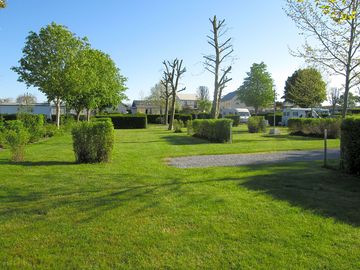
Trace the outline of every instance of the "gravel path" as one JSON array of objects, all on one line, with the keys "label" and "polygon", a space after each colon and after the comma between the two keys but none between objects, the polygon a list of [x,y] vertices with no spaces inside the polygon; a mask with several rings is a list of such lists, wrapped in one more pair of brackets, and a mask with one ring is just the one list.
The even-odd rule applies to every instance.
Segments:
[{"label": "gravel path", "polygon": [[[180,168],[192,168],[207,167],[230,166],[252,165],[261,164],[292,162],[308,161],[323,160],[323,150],[312,150],[310,151],[289,151],[265,153],[236,154],[214,155],[190,156],[186,157],[170,158],[167,160],[169,165]],[[328,149],[328,159],[338,159],[340,155],[339,149]]]}]

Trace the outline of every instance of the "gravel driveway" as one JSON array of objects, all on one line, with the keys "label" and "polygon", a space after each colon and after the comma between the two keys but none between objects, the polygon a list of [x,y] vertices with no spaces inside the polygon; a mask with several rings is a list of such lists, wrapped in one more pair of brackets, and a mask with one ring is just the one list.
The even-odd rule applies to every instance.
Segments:
[{"label": "gravel driveway", "polygon": [[[288,151],[265,153],[236,154],[214,155],[189,156],[187,157],[170,158],[167,160],[169,165],[180,168],[194,168],[207,167],[230,166],[252,165],[291,162],[312,161],[319,160],[323,160],[323,150],[313,150],[309,151]],[[340,151],[337,149],[328,149],[328,159],[338,159],[340,156]]]}]

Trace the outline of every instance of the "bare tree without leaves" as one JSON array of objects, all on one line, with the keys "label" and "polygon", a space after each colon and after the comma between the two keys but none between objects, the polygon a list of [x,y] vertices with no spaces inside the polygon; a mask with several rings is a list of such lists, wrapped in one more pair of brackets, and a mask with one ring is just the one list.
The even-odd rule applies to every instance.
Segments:
[{"label": "bare tree without leaves", "polygon": [[168,125],[169,106],[169,104],[172,94],[172,92],[170,88],[170,82],[166,72],[164,72],[162,80],[160,81],[162,86],[163,86],[163,90],[161,94],[161,97],[164,99],[165,103],[165,108],[164,121],[165,125]]},{"label": "bare tree without leaves", "polygon": [[336,105],[340,105],[340,99],[341,89],[339,88],[334,87],[330,89],[328,93],[328,100],[330,103],[332,107],[332,113],[336,112],[335,111]]},{"label": "bare tree without leaves", "polygon": [[360,24],[359,20],[360,16],[360,0],[351,0],[345,1],[341,0],[335,1],[331,0],[318,0],[314,1],[304,0],[287,0],[286,14],[294,21],[301,33],[305,35],[305,43],[302,49],[292,52],[293,55],[304,58],[308,62],[322,66],[329,70],[332,74],[341,75],[345,77],[344,88],[344,104],[341,116],[346,117],[348,98],[350,89],[359,83],[360,67]]},{"label": "bare tree without leaves", "polygon": [[183,88],[179,90],[178,91],[179,81],[182,76],[186,71],[186,69],[183,65],[183,60],[175,59],[171,61],[163,61],[163,64],[165,68],[164,73],[164,77],[169,79],[168,80],[171,91],[171,111],[169,125],[168,129],[171,130],[173,129],[173,125],[175,113],[176,94],[181,91],[183,91],[187,88]]},{"label": "bare tree without leaves", "polygon": [[204,86],[199,86],[197,90],[197,96],[198,100],[204,101],[202,100],[204,100],[208,101],[209,99],[209,91],[208,87]]},{"label": "bare tree without leaves", "polygon": [[37,102],[37,98],[33,94],[26,92],[28,93],[22,94],[24,95],[20,95],[16,98],[16,102],[23,105],[29,105],[33,104]]},{"label": "bare tree without leaves", "polygon": [[231,65],[223,67],[224,63],[230,57],[233,52],[233,47],[231,43],[231,37],[222,42],[221,38],[227,33],[226,29],[225,20],[217,20],[217,16],[213,16],[215,17],[209,19],[211,23],[212,27],[211,31],[212,35],[211,36],[207,35],[208,40],[208,44],[212,46],[215,52],[214,54],[204,56],[205,62],[204,61],[205,69],[214,75],[214,95],[211,113],[212,118],[218,118],[220,106],[220,102],[222,91],[226,86],[227,83],[233,79],[228,77],[228,76],[232,68]]}]

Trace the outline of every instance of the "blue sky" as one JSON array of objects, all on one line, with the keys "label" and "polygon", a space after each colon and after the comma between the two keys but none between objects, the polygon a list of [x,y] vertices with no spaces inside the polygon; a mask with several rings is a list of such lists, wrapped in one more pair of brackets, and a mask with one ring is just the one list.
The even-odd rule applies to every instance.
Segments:
[{"label": "blue sky", "polygon": [[202,56],[211,52],[206,37],[210,32],[209,18],[216,14],[220,19],[225,18],[229,29],[228,36],[233,38],[235,60],[233,66],[232,76],[233,80],[224,91],[225,94],[238,88],[253,62],[265,62],[275,81],[279,96],[282,94],[285,80],[298,68],[305,67],[303,60],[292,57],[288,51],[288,47],[295,48],[301,45],[302,37],[298,35],[294,24],[282,11],[284,0],[259,0],[245,1],[233,0],[229,1],[199,0],[166,1],[158,0],[149,1],[143,0],[108,0],[104,1],[86,0],[8,0],[8,7],[0,12],[0,97],[15,97],[27,91],[36,95],[39,101],[44,101],[45,97],[36,89],[27,89],[23,83],[17,82],[17,74],[10,70],[11,66],[17,65],[28,31],[36,31],[53,21],[66,26],[79,36],[87,36],[93,47],[110,54],[120,69],[122,74],[128,78],[127,87],[127,94],[130,100],[148,95],[151,87],[161,78],[162,60],[167,59],[180,58],[184,60],[187,71],[182,81],[188,93],[195,92],[197,87],[201,85],[208,86],[212,91],[213,77],[203,69]]}]

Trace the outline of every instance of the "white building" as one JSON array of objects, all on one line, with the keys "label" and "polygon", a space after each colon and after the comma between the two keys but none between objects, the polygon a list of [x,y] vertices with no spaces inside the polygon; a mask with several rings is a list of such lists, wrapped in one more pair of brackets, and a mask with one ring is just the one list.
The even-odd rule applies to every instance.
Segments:
[{"label": "white building", "polygon": [[0,104],[0,114],[16,114],[20,112],[26,112],[36,114],[41,114],[46,115],[47,118],[50,119],[52,114],[52,110],[54,106],[51,106],[50,103],[37,103],[29,105],[25,105],[16,103],[3,103],[5,104]]},{"label": "white building", "polygon": [[198,104],[197,104],[198,99],[196,94],[190,94],[178,93],[177,96],[177,101],[181,104],[181,108],[184,109],[196,109],[198,108]]}]

